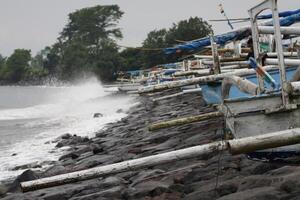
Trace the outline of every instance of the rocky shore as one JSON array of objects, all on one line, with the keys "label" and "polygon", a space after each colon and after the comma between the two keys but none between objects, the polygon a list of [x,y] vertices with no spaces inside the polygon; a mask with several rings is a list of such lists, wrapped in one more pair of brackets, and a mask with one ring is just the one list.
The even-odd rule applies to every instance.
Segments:
[{"label": "rocky shore", "polygon": [[37,199],[48,200],[93,200],[97,199],[130,200],[136,199],[157,200],[164,199],[175,200],[179,199],[194,200],[209,200],[213,199],[224,200],[248,200],[252,199],[261,200],[275,200],[279,199],[292,200],[300,199],[300,157],[289,158],[285,160],[269,162],[255,161],[247,159],[245,155],[232,156],[226,153],[202,156],[195,159],[180,161],[135,171],[131,171],[109,176],[55,187],[26,193],[20,192],[19,182],[71,172],[151,155],[208,143],[222,139],[223,133],[223,122],[221,118],[152,132],[148,132],[148,125],[154,122],[173,118],[193,115],[213,111],[213,108],[207,107],[199,94],[187,94],[183,96],[154,103],[147,97],[139,97],[140,104],[130,110],[127,117],[116,123],[109,124],[106,129],[97,133],[95,138],[90,139],[67,134],[60,137],[57,142],[56,148],[67,146],[71,147],[53,166],[43,172],[32,169],[27,170],[12,183],[0,186],[0,196],[6,200],[33,200]]}]

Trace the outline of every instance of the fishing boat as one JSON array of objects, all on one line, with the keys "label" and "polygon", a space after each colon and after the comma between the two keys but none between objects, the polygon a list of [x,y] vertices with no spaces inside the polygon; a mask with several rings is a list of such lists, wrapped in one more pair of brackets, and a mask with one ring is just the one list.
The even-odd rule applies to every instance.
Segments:
[{"label": "fishing boat", "polygon": [[[249,10],[252,27],[252,35],[254,43],[254,54],[257,59],[260,55],[258,40],[259,35],[256,27],[256,19],[258,14],[264,10],[271,9],[273,15],[274,27],[274,34],[276,43],[277,59],[278,68],[267,71],[256,63],[255,59],[250,60],[249,64],[256,70],[257,75],[249,75],[242,77],[235,77],[239,81],[226,81],[226,79],[210,84],[202,86],[203,95],[208,103],[215,103],[219,104],[218,109],[223,113],[227,130],[235,138],[242,138],[267,134],[273,132],[287,130],[300,127],[300,114],[299,71],[298,67],[300,64],[299,58],[292,61],[297,65],[287,67],[288,62],[285,61],[283,53],[281,34],[276,1],[267,0]],[[246,154],[251,158],[272,160],[296,155],[300,155],[300,144],[256,151]],[[268,87],[264,85],[268,83]]]}]

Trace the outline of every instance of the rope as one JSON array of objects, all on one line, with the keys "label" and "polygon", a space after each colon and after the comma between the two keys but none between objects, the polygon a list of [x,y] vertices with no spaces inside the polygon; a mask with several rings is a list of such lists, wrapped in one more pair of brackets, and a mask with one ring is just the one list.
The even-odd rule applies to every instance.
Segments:
[{"label": "rope", "polygon": [[143,51],[161,51],[165,48],[151,48],[137,47],[131,47],[122,45],[118,45],[117,43],[118,48],[119,47],[130,49],[137,49]]}]

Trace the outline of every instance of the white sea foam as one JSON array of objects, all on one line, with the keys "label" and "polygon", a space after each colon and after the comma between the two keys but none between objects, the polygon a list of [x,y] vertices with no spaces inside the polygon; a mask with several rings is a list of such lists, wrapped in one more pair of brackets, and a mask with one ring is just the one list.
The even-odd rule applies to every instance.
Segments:
[{"label": "white sea foam", "polygon": [[[93,137],[96,131],[100,130],[108,123],[114,122],[126,116],[124,112],[118,113],[117,110],[121,109],[125,111],[134,104],[129,96],[108,96],[111,92],[105,92],[103,87],[96,80],[91,80],[74,86],[62,87],[36,87],[26,88],[18,87],[18,92],[24,92],[28,94],[18,94],[30,99],[27,95],[32,95],[32,98],[39,98],[43,100],[36,105],[20,108],[12,108],[0,110],[0,122],[4,120],[8,120],[8,125],[1,125],[1,127],[11,133],[5,139],[9,145],[0,146],[0,181],[5,179],[14,177],[22,172],[22,170],[12,171],[13,167],[35,162],[42,163],[45,161],[57,160],[62,153],[62,149],[56,149],[54,144],[50,142],[64,133],[69,133],[84,136]],[[101,113],[104,117],[97,118],[93,118],[94,113]],[[0,130],[0,134],[6,135],[7,132]],[[40,97],[39,92],[47,97]]]}]

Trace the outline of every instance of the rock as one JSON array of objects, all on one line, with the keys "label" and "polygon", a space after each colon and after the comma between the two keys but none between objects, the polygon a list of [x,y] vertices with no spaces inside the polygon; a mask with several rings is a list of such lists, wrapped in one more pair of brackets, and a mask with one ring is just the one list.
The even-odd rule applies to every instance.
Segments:
[{"label": "rock", "polygon": [[35,172],[31,170],[27,170],[22,173],[22,174],[17,177],[15,181],[11,184],[8,190],[8,192],[12,192],[21,191],[20,184],[21,182],[34,180],[39,178],[39,175]]},{"label": "rock", "polygon": [[78,158],[80,155],[76,153],[72,152],[67,154],[66,154],[60,157],[59,160],[64,160],[69,158],[74,159]]},{"label": "rock", "polygon": [[185,186],[181,184],[174,184],[170,186],[169,189],[169,190],[174,191],[180,193],[184,193],[185,189]]},{"label": "rock", "polygon": [[220,185],[217,189],[218,194],[220,195],[218,196],[224,196],[229,194],[234,193],[238,190],[238,186],[237,185],[233,183],[228,183],[230,184],[224,184]]},{"label": "rock", "polygon": [[123,109],[119,109],[115,112],[118,113],[123,113],[124,112]]},{"label": "rock", "polygon": [[287,180],[289,181],[286,181],[280,185],[280,189],[286,192],[287,193],[291,193],[297,190],[300,186],[299,182],[291,180]]},{"label": "rock", "polygon": [[99,113],[94,113],[93,118],[98,118],[103,117],[103,114]]},{"label": "rock", "polygon": [[72,137],[72,135],[68,133],[67,133],[63,135],[62,134],[61,139],[68,139]]},{"label": "rock", "polygon": [[17,154],[18,153],[14,153],[10,156],[16,156]]},{"label": "rock", "polygon": [[12,170],[20,170],[32,168],[41,168],[42,167],[38,162],[34,162],[32,163],[26,164],[14,167]]},{"label": "rock", "polygon": [[253,169],[252,173],[256,175],[261,174],[263,174],[267,172],[278,168],[282,166],[282,165],[277,164],[273,163],[262,163],[260,164]]},{"label": "rock", "polygon": [[5,185],[0,185],[0,197],[6,196],[5,195],[7,192],[7,187],[3,186]]},{"label": "rock", "polygon": [[44,177],[48,177],[57,175],[67,173],[67,171],[65,167],[61,165],[56,165],[54,166],[53,166],[47,169],[43,174]]},{"label": "rock", "polygon": [[92,149],[93,154],[98,154],[103,152],[103,147],[101,147],[101,146],[96,144],[92,144],[91,146],[90,144],[91,151]]},{"label": "rock", "polygon": [[75,135],[74,135],[67,139],[64,139],[58,142],[56,146],[58,148],[60,148],[66,146],[77,145],[87,143],[91,140],[87,137],[83,137]]}]

